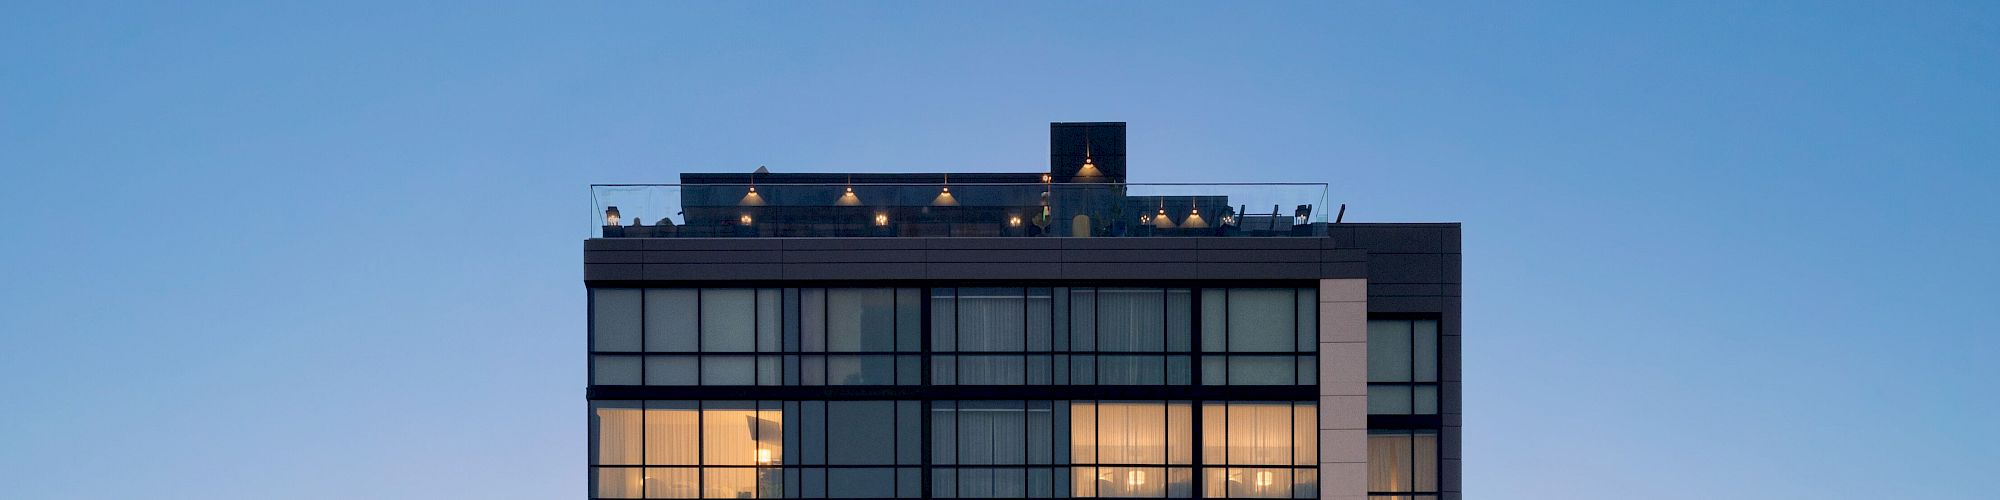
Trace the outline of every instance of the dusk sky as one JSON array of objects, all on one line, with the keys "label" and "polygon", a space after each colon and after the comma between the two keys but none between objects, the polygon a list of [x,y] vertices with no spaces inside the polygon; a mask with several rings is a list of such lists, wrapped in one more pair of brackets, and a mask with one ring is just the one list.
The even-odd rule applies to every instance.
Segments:
[{"label": "dusk sky", "polygon": [[589,183],[675,182],[678,172],[1046,171],[1049,121],[1127,121],[1133,182],[1327,182],[1350,222],[1457,221],[1463,225],[1465,487],[1473,499],[1978,498],[2000,466],[2000,327],[2000,212],[2000,2],[1737,2],[883,3],[240,3],[8,1],[0,11],[0,407],[0,498],[578,499],[586,482],[583,241],[590,233]]}]

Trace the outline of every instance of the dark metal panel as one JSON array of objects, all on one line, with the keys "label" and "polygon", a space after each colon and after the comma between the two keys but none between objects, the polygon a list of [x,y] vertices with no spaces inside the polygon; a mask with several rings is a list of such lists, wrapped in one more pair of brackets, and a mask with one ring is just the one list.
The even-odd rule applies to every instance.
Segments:
[{"label": "dark metal panel", "polygon": [[1137,280],[1194,279],[1198,278],[1196,263],[1083,263],[1063,262],[1060,279],[1114,279]]},{"label": "dark metal panel", "polygon": [[920,249],[828,250],[794,250],[789,248],[781,254],[784,262],[793,263],[830,263],[853,262],[893,262],[920,263],[926,260],[925,251]]},{"label": "dark metal panel", "polygon": [[775,250],[741,250],[737,251],[645,251],[645,263],[654,264],[703,264],[707,263],[722,264],[774,264],[782,262],[782,252]]},{"label": "dark metal panel", "polygon": [[642,278],[642,266],[638,264],[588,264],[584,265],[584,280],[634,280]]},{"label": "dark metal panel", "polygon": [[774,264],[644,264],[642,278],[648,280],[669,280],[766,279],[778,279],[782,277],[780,265]]},{"label": "dark metal panel", "polygon": [[1445,381],[1440,383],[1440,405],[1439,410],[1441,414],[1462,414],[1462,382]]},{"label": "dark metal panel", "polygon": [[1346,249],[1321,249],[1319,259],[1323,262],[1365,262],[1368,258],[1368,253],[1365,249],[1348,248]]},{"label": "dark metal panel", "polygon": [[1055,238],[1017,238],[998,237],[994,238],[923,238],[925,248],[933,250],[1029,250],[1036,249],[1053,250],[1061,248],[1060,242]]},{"label": "dark metal panel", "polygon": [[1462,459],[1461,427],[1441,427],[1439,434],[1439,457],[1443,459]]},{"label": "dark metal panel", "polygon": [[1327,228],[1328,239],[1332,240],[1337,248],[1361,248],[1354,244],[1354,232],[1355,228],[1350,224],[1329,224]]},{"label": "dark metal panel", "polygon": [[1388,226],[1362,225],[1354,228],[1353,238],[1354,246],[1365,248],[1372,252],[1383,253],[1441,253],[1443,246],[1443,228],[1436,226]]},{"label": "dark metal panel", "polygon": [[1372,283],[1442,283],[1442,254],[1392,254],[1370,253],[1368,280]]},{"label": "dark metal panel", "polygon": [[1461,329],[1462,304],[1460,297],[1449,297],[1444,300],[1442,315],[1441,334],[1456,336],[1462,334]]},{"label": "dark metal panel", "polygon": [[1209,250],[1289,249],[1298,250],[1316,250],[1321,248],[1321,241],[1325,239],[1320,237],[1269,237],[1265,238],[1188,238],[1196,241],[1197,248]]},{"label": "dark metal panel", "polygon": [[1443,296],[1443,286],[1436,284],[1414,284],[1374,283],[1368,283],[1367,292],[1369,297],[1412,296]]},{"label": "dark metal panel", "polygon": [[1205,262],[1198,264],[1198,277],[1202,279],[1319,279],[1318,262]]},{"label": "dark metal panel", "polygon": [[971,263],[934,262],[925,264],[925,278],[943,280],[995,279],[1018,280],[1046,279],[1061,271],[1061,264],[1054,262],[1030,263]]},{"label": "dark metal panel", "polygon": [[586,252],[593,251],[624,250],[639,250],[644,248],[643,240],[637,239],[627,239],[613,238],[609,239],[597,238],[585,240],[584,248]]},{"label": "dark metal panel", "polygon": [[1061,261],[1074,263],[1097,262],[1129,263],[1146,262],[1195,262],[1198,250],[1190,249],[1152,249],[1144,250],[1122,249],[1063,249],[1060,254]]},{"label": "dark metal panel", "polygon": [[643,256],[646,252],[634,250],[630,251],[584,251],[584,263],[589,264],[620,264],[627,263],[634,264],[643,262]]},{"label": "dark metal panel", "polygon": [[1367,264],[1363,262],[1321,262],[1320,266],[1320,279],[1365,279],[1367,275]]},{"label": "dark metal panel", "polygon": [[1440,313],[1443,308],[1443,301],[1441,297],[1409,297],[1401,296],[1381,297],[1369,296],[1368,301],[1368,312],[1373,313]]},{"label": "dark metal panel", "polygon": [[1061,257],[1060,250],[1050,249],[1026,250],[962,250],[932,249],[926,251],[926,261],[934,263],[943,262],[970,263],[1050,263],[1058,261]]},{"label": "dark metal panel", "polygon": [[1461,460],[1457,459],[1447,459],[1441,460],[1440,469],[1440,492],[1461,492],[1462,467]]},{"label": "dark metal panel", "polygon": [[1439,368],[1441,380],[1446,381],[1462,381],[1461,374],[1462,362],[1462,336],[1454,335],[1444,335],[1439,337],[1440,341],[1440,364]]},{"label": "dark metal panel", "polygon": [[1442,281],[1446,283],[1461,283],[1462,264],[1461,259],[1461,254],[1453,253],[1442,255]]},{"label": "dark metal panel", "polygon": [[1442,239],[1441,245],[1443,253],[1461,253],[1461,228],[1460,224],[1454,223],[1449,224],[1445,224],[1441,231]]},{"label": "dark metal panel", "polygon": [[1202,249],[1197,251],[1197,260],[1201,262],[1278,262],[1301,263],[1316,263],[1320,261],[1320,249],[1264,249],[1246,248],[1244,249]]},{"label": "dark metal panel", "polygon": [[928,238],[785,238],[771,240],[782,242],[783,249],[788,251],[807,250],[923,250]]},{"label": "dark metal panel", "polygon": [[782,249],[782,239],[752,238],[645,238],[645,250],[691,251],[700,250],[713,251],[776,250]]},{"label": "dark metal panel", "polygon": [[1064,250],[1107,250],[1118,249],[1141,250],[1186,249],[1197,249],[1196,241],[1200,238],[1056,238]]},{"label": "dark metal panel", "polygon": [[791,263],[784,265],[782,279],[791,280],[839,280],[924,279],[925,275],[924,263]]}]

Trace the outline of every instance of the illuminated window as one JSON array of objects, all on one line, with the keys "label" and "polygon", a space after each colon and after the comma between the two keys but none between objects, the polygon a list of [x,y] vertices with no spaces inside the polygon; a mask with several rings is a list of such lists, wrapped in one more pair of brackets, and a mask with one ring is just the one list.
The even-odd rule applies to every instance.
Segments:
[{"label": "illuminated window", "polygon": [[782,496],[782,483],[775,467],[785,464],[783,412],[778,402],[724,401],[602,401],[592,403],[590,446],[593,466],[592,489],[594,498],[776,498]]},{"label": "illuminated window", "polygon": [[1434,493],[1438,491],[1437,450],[1437,441],[1435,433],[1400,431],[1371,431],[1368,440],[1368,490],[1372,493]]},{"label": "illuminated window", "polygon": [[1188,496],[1192,489],[1192,469],[1171,466],[1191,465],[1193,455],[1192,406],[1185,402],[1074,401],[1070,405],[1072,494],[1079,497],[1135,497]]},{"label": "illuminated window", "polygon": [[1317,494],[1317,419],[1316,404],[1308,402],[1228,402],[1203,404],[1202,412],[1202,458],[1204,463],[1202,496],[1209,498],[1307,498]]}]

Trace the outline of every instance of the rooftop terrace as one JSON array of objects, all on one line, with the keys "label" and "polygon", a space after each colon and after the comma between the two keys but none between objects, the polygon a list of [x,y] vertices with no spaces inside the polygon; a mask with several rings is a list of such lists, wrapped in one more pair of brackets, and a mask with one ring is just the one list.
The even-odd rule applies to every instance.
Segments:
[{"label": "rooftop terrace", "polygon": [[1323,236],[1330,217],[1326,183],[1257,184],[1174,184],[1015,182],[968,182],[939,175],[934,182],[844,183],[744,182],[684,184],[609,184],[592,186],[591,238],[858,237],[1228,237]]}]

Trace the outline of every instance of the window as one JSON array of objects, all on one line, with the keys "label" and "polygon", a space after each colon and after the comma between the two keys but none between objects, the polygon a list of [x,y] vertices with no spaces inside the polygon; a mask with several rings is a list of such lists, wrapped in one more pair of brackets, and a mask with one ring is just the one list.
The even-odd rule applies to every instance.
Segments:
[{"label": "window", "polygon": [[1369,491],[1373,494],[1416,499],[1436,498],[1438,475],[1437,430],[1434,423],[1425,423],[1421,418],[1438,414],[1438,323],[1431,319],[1371,319],[1368,324],[1368,396],[1367,411],[1371,418],[1371,426],[1387,424],[1388,428],[1372,428],[1368,440]]},{"label": "window", "polygon": [[1317,349],[1317,290],[1308,288],[1212,288],[1202,290],[1202,349],[1206,354],[1202,360],[1202,384],[1207,385],[1312,385],[1317,383],[1317,358],[1309,353]]},{"label": "window", "polygon": [[699,289],[647,289],[645,293],[645,302],[650,306],[645,308],[645,343],[649,352],[696,352],[700,350],[699,343],[700,327],[693,319],[699,317]]},{"label": "window", "polygon": [[1203,496],[1209,498],[1308,498],[1317,495],[1317,407],[1313,402],[1218,402],[1204,404],[1202,418]]},{"label": "window", "polygon": [[776,481],[760,481],[761,477],[778,477],[775,467],[783,464],[783,414],[779,403],[743,401],[614,401],[593,403],[591,423],[592,489],[594,498],[781,498],[783,485]]},{"label": "window", "polygon": [[932,463],[938,467],[933,476],[946,478],[933,484],[934,496],[946,498],[1015,498],[1052,496],[1056,437],[1068,428],[1068,421],[1056,422],[1054,406],[1050,401],[938,401],[932,403]]},{"label": "window", "polygon": [[[831,352],[887,352],[896,350],[895,341],[896,327],[895,294],[893,289],[853,288],[839,288],[810,291],[807,300],[820,293],[825,294],[826,326],[825,350]],[[809,341],[809,345],[818,343]]]},{"label": "window", "polygon": [[756,292],[751,289],[703,289],[700,293],[699,318],[701,351],[706,352],[751,352],[755,350],[756,310]]},{"label": "window", "polygon": [[[590,448],[592,498],[913,498],[921,495],[921,402],[909,401],[600,401],[591,404]],[[1047,418],[1033,419],[1046,436]],[[1047,414],[1046,401],[1037,407]]]},{"label": "window", "polygon": [[1188,497],[1192,491],[1192,469],[1184,466],[1192,464],[1193,455],[1192,408],[1189,402],[1105,401],[1074,401],[1069,403],[1070,421],[1071,494],[1080,497]]},{"label": "window", "polygon": [[636,289],[593,289],[591,304],[592,309],[590,323],[593,342],[592,350],[599,352],[636,352],[641,349],[640,332],[642,308],[640,291]]},{"label": "window", "polygon": [[[1437,450],[1436,434],[1424,432],[1392,431],[1371,431],[1368,440],[1368,490],[1372,493],[1424,493],[1435,495],[1438,489]],[[1436,498],[1428,495],[1418,495],[1410,498]]]},{"label": "window", "polygon": [[1368,324],[1368,374],[1369,388],[1368,413],[1372,415],[1433,415],[1438,413],[1438,330],[1436,320],[1420,319],[1416,320],[1370,320]]}]

